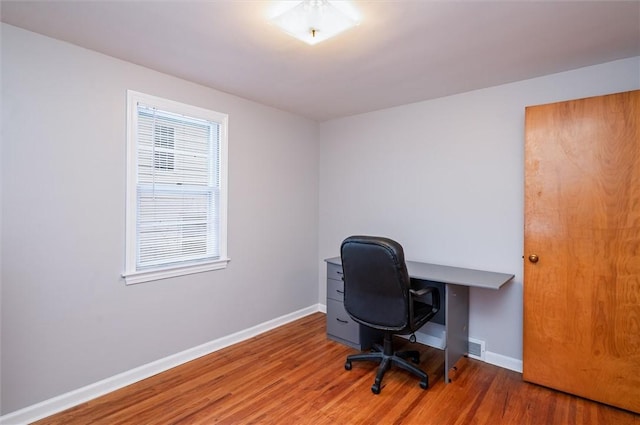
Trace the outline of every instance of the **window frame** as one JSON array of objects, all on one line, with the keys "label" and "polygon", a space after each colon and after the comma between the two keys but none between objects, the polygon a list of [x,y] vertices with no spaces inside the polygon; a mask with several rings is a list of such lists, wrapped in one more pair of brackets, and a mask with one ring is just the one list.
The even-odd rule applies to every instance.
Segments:
[{"label": "window frame", "polygon": [[[125,253],[125,271],[122,275],[127,285],[226,268],[227,264],[230,260],[227,255],[227,205],[228,133],[228,115],[203,108],[130,90],[127,90],[127,143],[126,176],[127,181],[126,194]],[[218,175],[219,183],[217,187],[219,191],[218,222],[213,227],[218,229],[217,235],[219,256],[215,259],[200,260],[184,264],[163,265],[138,269],[137,264],[138,235],[137,230],[138,201],[137,197],[138,179],[138,103],[164,111],[189,117],[213,122],[219,125],[218,154]]]}]

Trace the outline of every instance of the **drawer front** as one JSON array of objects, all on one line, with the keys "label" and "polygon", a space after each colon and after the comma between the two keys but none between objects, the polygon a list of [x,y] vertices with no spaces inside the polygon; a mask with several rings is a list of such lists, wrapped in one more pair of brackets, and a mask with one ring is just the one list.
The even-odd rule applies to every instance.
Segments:
[{"label": "drawer front", "polygon": [[340,280],[340,282],[343,278],[343,271],[341,266],[329,263],[327,265],[327,278],[329,279]]},{"label": "drawer front", "polygon": [[327,334],[353,343],[354,344],[359,345],[359,331],[360,327],[358,323],[352,320],[345,310],[342,302],[330,299],[327,299]]},{"label": "drawer front", "polygon": [[343,302],[344,296],[344,282],[341,280],[327,279],[327,298],[339,301],[339,302]]}]

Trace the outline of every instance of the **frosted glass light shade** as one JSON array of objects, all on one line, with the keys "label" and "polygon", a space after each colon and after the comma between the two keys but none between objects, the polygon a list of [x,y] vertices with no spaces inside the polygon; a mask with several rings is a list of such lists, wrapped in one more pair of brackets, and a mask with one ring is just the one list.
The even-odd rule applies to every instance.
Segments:
[{"label": "frosted glass light shade", "polygon": [[342,32],[359,24],[359,20],[353,9],[349,9],[343,2],[336,2],[325,0],[305,0],[298,3],[294,6],[283,13],[273,18],[272,22],[287,33],[304,42],[313,45],[332,37]]}]

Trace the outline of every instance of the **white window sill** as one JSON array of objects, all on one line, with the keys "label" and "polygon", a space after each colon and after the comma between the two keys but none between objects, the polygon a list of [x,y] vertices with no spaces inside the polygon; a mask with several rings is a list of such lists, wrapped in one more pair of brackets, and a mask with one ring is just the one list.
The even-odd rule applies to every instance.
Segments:
[{"label": "white window sill", "polygon": [[204,272],[226,268],[227,264],[230,260],[228,257],[224,259],[218,260],[201,264],[152,270],[126,273],[121,276],[125,278],[125,284],[128,285],[151,281],[175,277],[191,274]]}]

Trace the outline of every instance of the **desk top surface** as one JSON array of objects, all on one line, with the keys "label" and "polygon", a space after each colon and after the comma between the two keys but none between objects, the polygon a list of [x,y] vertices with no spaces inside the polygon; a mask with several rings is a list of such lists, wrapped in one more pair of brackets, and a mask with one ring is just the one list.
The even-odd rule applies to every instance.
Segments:
[{"label": "desk top surface", "polygon": [[[407,270],[411,278],[465,286],[492,289],[496,290],[515,277],[513,274],[509,274],[487,271],[478,270],[455,267],[412,261],[406,261]],[[329,264],[341,265],[341,257],[333,257],[325,260]]]}]

